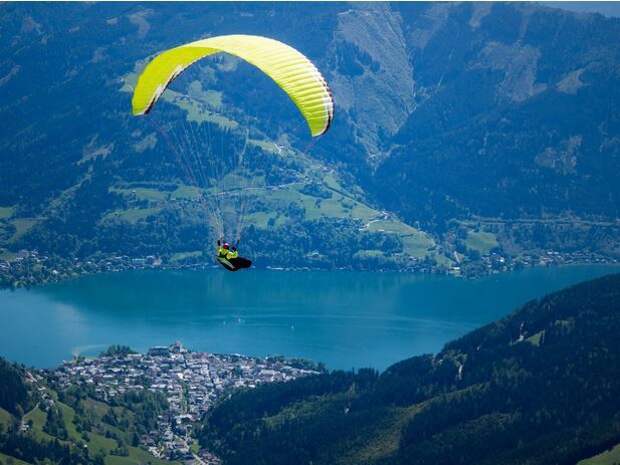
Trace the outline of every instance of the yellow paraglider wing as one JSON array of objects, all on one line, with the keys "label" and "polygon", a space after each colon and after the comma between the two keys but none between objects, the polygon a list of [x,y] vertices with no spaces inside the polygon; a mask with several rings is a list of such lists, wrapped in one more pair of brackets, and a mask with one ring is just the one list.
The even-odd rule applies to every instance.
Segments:
[{"label": "yellow paraglider wing", "polygon": [[149,111],[173,79],[195,62],[207,56],[222,52],[236,56],[255,66],[269,76],[284,90],[300,111],[307,122],[312,136],[318,136],[326,132],[332,120],[334,107],[331,93],[324,78],[313,64],[297,50],[281,42],[264,37],[247,35],[226,35],[195,41],[163,52],[150,62],[139,77],[132,99],[133,115],[143,115]]}]

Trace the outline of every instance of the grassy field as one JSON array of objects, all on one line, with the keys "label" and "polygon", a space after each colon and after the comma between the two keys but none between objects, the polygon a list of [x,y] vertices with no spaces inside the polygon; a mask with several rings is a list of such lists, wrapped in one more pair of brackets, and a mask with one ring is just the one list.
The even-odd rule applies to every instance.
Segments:
[{"label": "grassy field", "polygon": [[103,221],[108,221],[119,220],[134,224],[151,216],[158,214],[161,210],[161,208],[153,207],[151,208],[146,208],[142,209],[138,208],[131,208],[123,210],[118,210],[110,213],[104,216]]},{"label": "grassy field", "polygon": [[322,218],[347,218],[358,219],[362,221],[369,221],[379,213],[366,205],[350,198],[338,194],[334,195],[330,198],[324,199],[305,194],[298,190],[304,187],[304,183],[294,183],[282,188],[275,189],[261,188],[256,188],[254,195],[259,196],[261,201],[267,204],[271,207],[271,211],[284,210],[288,207],[290,203],[295,203],[299,206],[305,208],[305,218],[308,220],[316,220]]},{"label": "grassy field", "polygon": [[58,402],[56,404],[62,412],[63,416],[64,423],[68,433],[70,439],[76,441],[82,440],[81,434],[77,432],[75,425],[73,421],[75,417],[75,412],[72,408],[65,404]]},{"label": "grassy field", "polygon": [[616,465],[620,464],[620,443],[611,449],[590,458],[579,461],[576,465]]},{"label": "grassy field", "polygon": [[[326,218],[346,218],[360,221],[362,228],[371,231],[397,234],[403,244],[405,254],[416,257],[424,257],[435,244],[432,238],[423,232],[411,226],[394,219],[382,219],[383,213],[355,199],[351,196],[338,193],[342,192],[342,188],[332,176],[329,187],[333,195],[329,198],[320,198],[300,192],[305,183],[293,183],[282,188],[256,188],[251,195],[258,197],[267,207],[267,211],[255,212],[247,216],[247,224],[252,224],[260,228],[275,227],[282,226],[287,220],[286,211],[291,203],[304,209],[304,218],[310,221]],[[268,225],[270,220],[273,220],[272,226]]]},{"label": "grassy field", "polygon": [[0,207],[0,219],[4,219],[9,218],[13,215],[14,211],[14,207]]},{"label": "grassy field", "polygon": [[[168,89],[162,96],[161,99],[169,103],[176,105],[187,113],[187,121],[201,123],[208,122],[218,125],[220,128],[230,130],[236,129],[239,125],[237,122],[211,110],[207,107],[212,107],[209,102],[205,103],[188,97],[178,92]],[[216,103],[212,95],[210,98],[211,103]]]},{"label": "grassy field", "polygon": [[206,104],[210,107],[215,109],[219,109],[222,104],[222,92],[211,90],[210,89],[205,91],[202,87],[202,83],[198,80],[194,80],[189,84],[188,89],[188,95],[192,98]]},{"label": "grassy field", "polygon": [[109,407],[108,405],[100,401],[95,400],[90,398],[83,401],[83,407],[92,415],[100,417],[104,415],[108,411]]},{"label": "grassy field", "polygon": [[146,451],[135,447],[129,447],[129,456],[123,456],[107,455],[104,460],[106,465],[162,465],[179,464],[179,462],[172,462],[159,459],[153,456]]},{"label": "grassy field", "polygon": [[47,418],[47,414],[37,406],[37,407],[32,410],[25,415],[24,416],[24,421],[27,422],[32,421],[32,431],[36,438],[40,440],[45,441],[53,440],[55,438],[43,431],[44,426]]},{"label": "grassy field", "polygon": [[203,191],[199,188],[194,186],[179,185],[176,190],[171,193],[171,199],[191,200],[195,200],[199,198]]},{"label": "grassy field", "polygon": [[0,425],[4,426],[5,430],[12,422],[12,418],[11,414],[7,411],[1,408],[0,409]]},{"label": "grassy field", "polygon": [[10,221],[11,223],[16,229],[14,234],[8,242],[15,242],[30,230],[34,226],[41,220],[37,218],[18,218]]},{"label": "grassy field", "polygon": [[478,251],[482,254],[487,254],[490,250],[499,245],[496,238],[494,234],[487,232],[477,232],[469,231],[465,242],[467,247]]},{"label": "grassy field", "polygon": [[455,262],[450,258],[442,254],[435,252],[429,254],[434,258],[438,265],[446,267],[450,267],[454,265]]},{"label": "grassy field", "polygon": [[[246,215],[246,221],[248,225],[252,224],[258,228],[265,229],[269,227],[277,228],[285,224],[287,219],[286,217],[276,212],[255,212],[250,214]],[[272,219],[273,221],[271,225],[269,223]]]},{"label": "grassy field", "polygon": [[275,143],[273,142],[262,140],[252,139],[248,139],[247,144],[261,148],[264,152],[271,153],[276,155],[280,155],[281,151]]},{"label": "grassy field", "polygon": [[91,432],[87,434],[89,439],[88,444],[89,451],[95,453],[99,453],[103,452],[104,454],[109,455],[110,451],[114,449],[118,446],[117,441],[111,438],[107,438],[100,434]]},{"label": "grassy field", "polygon": [[544,335],[544,330],[543,330],[534,334],[526,339],[526,341],[530,342],[532,345],[536,346],[540,346],[540,343]]},{"label": "grassy field", "polygon": [[[68,439],[60,441],[65,444],[77,444],[85,442],[91,454],[103,453],[105,456],[104,460],[106,465],[182,465],[178,462],[174,462],[158,459],[142,448],[127,446],[128,456],[115,456],[110,453],[119,447],[118,441],[105,435],[109,433],[121,439],[127,444],[131,444],[134,429],[125,430],[109,425],[101,420],[103,416],[112,408],[120,423],[126,422],[130,425],[134,425],[135,417],[133,412],[124,407],[112,407],[100,401],[88,398],[82,401],[83,415],[91,421],[94,426],[93,430],[83,435],[77,431],[74,421],[77,412],[70,406],[58,401],[56,393],[50,389],[49,393],[55,401],[54,404],[62,413],[63,422],[68,434]],[[31,433],[39,440],[46,441],[57,439],[43,431],[48,415],[38,406],[37,406],[24,416],[24,421],[32,423]],[[0,425],[6,426],[12,422],[12,417],[6,410],[0,409]],[[0,454],[0,461],[7,465],[10,457]],[[30,465],[24,462],[13,458],[13,465]]]},{"label": "grassy field", "polygon": [[428,255],[428,250],[435,245],[433,239],[423,232],[411,226],[401,222],[393,220],[379,220],[368,223],[368,230],[373,231],[379,231],[397,234],[402,241],[405,253],[411,256],[420,258]]},{"label": "grassy field", "polygon": [[[83,404],[85,415],[89,416],[95,424],[98,431],[93,431],[86,434],[88,448],[93,453],[102,452],[106,455],[105,460],[106,465],[143,465],[148,464],[152,465],[179,464],[175,462],[157,459],[145,450],[138,447],[128,447],[129,455],[124,457],[111,455],[111,451],[117,448],[118,444],[116,440],[105,436],[105,432],[109,432],[124,440],[127,444],[131,443],[131,433],[103,423],[101,418],[111,407],[102,402],[91,399],[87,399]],[[74,419],[76,414],[74,409],[64,403],[56,402],[56,406],[62,411],[64,423],[69,436],[69,440],[73,442],[83,441],[84,437],[76,430]],[[43,431],[47,415],[37,407],[27,414],[25,418],[33,421],[33,433],[41,439],[54,439]],[[133,412],[123,407],[113,407],[119,421],[126,420],[131,424],[134,420]]]}]

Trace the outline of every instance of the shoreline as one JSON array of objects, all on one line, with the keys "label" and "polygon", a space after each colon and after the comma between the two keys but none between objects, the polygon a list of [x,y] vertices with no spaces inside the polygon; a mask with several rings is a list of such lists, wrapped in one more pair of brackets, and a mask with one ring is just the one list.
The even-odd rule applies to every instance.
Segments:
[{"label": "shoreline", "polygon": [[[144,257],[113,256],[87,260],[82,260],[72,257],[65,259],[47,257],[36,251],[22,251],[23,256],[12,262],[0,261],[0,291],[9,290],[37,288],[52,284],[103,274],[144,270],[198,270],[219,269],[217,264],[204,261],[176,264],[163,262],[158,258],[152,256]],[[369,269],[354,266],[329,268],[323,267],[303,266],[253,266],[255,270],[281,272],[351,272],[396,273],[441,276],[452,276],[469,280],[474,280],[494,275],[500,275],[523,269],[542,267],[587,266],[609,266],[620,265],[620,259],[596,254],[587,254],[587,259],[579,254],[577,258],[572,254],[563,254],[550,251],[544,254],[525,254],[514,259],[507,260],[501,256],[487,255],[481,260],[473,262],[463,262],[449,268],[435,265]]]}]

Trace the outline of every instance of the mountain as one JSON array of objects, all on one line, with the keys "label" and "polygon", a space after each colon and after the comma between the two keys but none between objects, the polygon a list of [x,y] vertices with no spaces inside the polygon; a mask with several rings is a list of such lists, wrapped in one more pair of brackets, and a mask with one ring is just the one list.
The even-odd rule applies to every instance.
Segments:
[{"label": "mountain", "polygon": [[439,354],[414,357],[396,364],[380,374],[368,369],[352,373],[338,372],[238,393],[214,409],[206,420],[202,434],[202,444],[217,451],[227,464],[377,464],[386,465],[427,464],[574,464],[620,443],[620,350],[616,341],[620,330],[620,275],[611,275],[571,287],[529,303],[500,321],[490,324],[446,345]]},{"label": "mountain", "polygon": [[[244,245],[259,266],[449,269],[483,263],[483,268],[501,268],[552,252],[585,260],[618,258],[619,140],[620,20],[595,14],[573,13],[532,4],[507,3],[255,4],[251,3],[167,4],[4,4],[0,5],[0,116],[3,122],[0,132],[0,259],[13,260],[20,249],[34,249],[64,257],[159,255],[171,264],[210,251],[210,233],[196,183],[180,162],[161,128],[172,120],[198,119],[210,122],[213,139],[236,145],[245,135],[254,178],[261,182],[249,202]],[[143,119],[130,116],[131,89],[149,56],[175,45],[207,36],[239,32],[271,36],[294,46],[314,61],[330,82],[336,103],[336,117],[328,135],[311,144],[295,108],[267,78],[248,65],[232,59],[206,60],[175,82],[159,108]],[[212,155],[199,151],[204,164],[213,163]]]}]

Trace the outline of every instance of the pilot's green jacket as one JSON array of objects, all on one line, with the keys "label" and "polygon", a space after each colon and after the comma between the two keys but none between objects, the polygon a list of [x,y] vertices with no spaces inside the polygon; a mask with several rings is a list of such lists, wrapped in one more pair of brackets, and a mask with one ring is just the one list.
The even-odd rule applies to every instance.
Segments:
[{"label": "pilot's green jacket", "polygon": [[226,249],[225,248],[220,246],[217,251],[218,257],[229,259],[233,259],[238,257],[239,255],[237,250],[233,251]]}]

